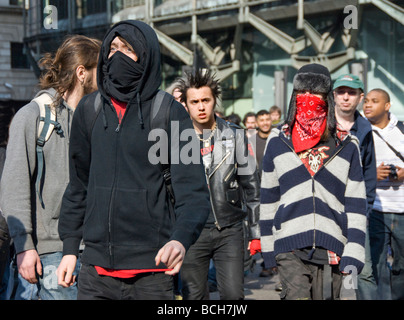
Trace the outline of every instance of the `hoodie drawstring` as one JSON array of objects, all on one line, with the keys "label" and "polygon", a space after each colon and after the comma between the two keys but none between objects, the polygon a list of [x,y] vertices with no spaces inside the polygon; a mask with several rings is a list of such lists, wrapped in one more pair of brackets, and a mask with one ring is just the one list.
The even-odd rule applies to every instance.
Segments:
[{"label": "hoodie drawstring", "polygon": [[140,97],[139,91],[136,95],[137,102],[138,106],[138,114],[139,122],[142,128],[143,130],[144,128],[144,123],[142,111],[142,107]]},{"label": "hoodie drawstring", "polygon": [[108,124],[105,113],[105,105],[106,104],[102,103],[102,115],[104,127],[104,129],[107,129],[108,128]]},{"label": "hoodie drawstring", "polygon": [[[140,97],[140,93],[136,93],[136,98],[138,106],[138,115],[139,123],[141,126],[143,130],[144,128],[144,121],[143,117],[142,108]],[[102,115],[104,127],[104,129],[106,129],[108,128],[108,124],[105,112],[105,105],[103,102],[102,107]],[[128,105],[128,107],[131,102],[130,100],[127,105]],[[112,104],[111,104],[113,108],[114,108]],[[119,129],[119,126],[118,127]]]}]

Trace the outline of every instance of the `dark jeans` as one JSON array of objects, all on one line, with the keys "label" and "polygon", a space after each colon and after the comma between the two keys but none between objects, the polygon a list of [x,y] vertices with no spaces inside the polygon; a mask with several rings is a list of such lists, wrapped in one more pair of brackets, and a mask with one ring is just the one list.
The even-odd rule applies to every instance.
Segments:
[{"label": "dark jeans", "polygon": [[357,300],[377,300],[378,298],[377,294],[378,288],[373,272],[371,257],[371,252],[369,236],[369,226],[366,233],[365,248],[365,263],[363,268],[361,272],[358,277],[358,287],[356,291],[356,296]]},{"label": "dark jeans", "polygon": [[78,300],[165,300],[174,300],[173,285],[173,277],[165,274],[161,272],[141,274],[128,279],[123,279],[106,276],[100,276],[93,266],[83,264],[80,271],[78,279]]},{"label": "dark jeans", "polygon": [[7,268],[9,263],[10,251],[10,237],[8,227],[5,219],[0,210],[0,283],[3,278],[5,272]]},{"label": "dark jeans", "polygon": [[183,295],[185,300],[200,300],[206,297],[209,266],[210,260],[212,258],[216,269],[217,288],[219,292],[220,298],[224,300],[237,300],[244,299],[244,236],[242,224],[241,222],[230,227],[219,230],[215,228],[210,229],[205,228],[195,244],[191,246],[186,255],[181,271],[181,275],[183,286]]},{"label": "dark jeans", "polygon": [[[383,213],[373,210],[369,219],[369,231],[370,239],[371,257],[373,268],[373,272],[378,288],[378,299],[385,300],[400,300],[404,299],[404,214],[388,213]],[[391,273],[388,268],[387,261],[388,247],[391,247],[393,258],[393,263],[391,269]]]},{"label": "dark jeans", "polygon": [[[292,252],[278,254],[276,258],[278,270],[282,285],[281,300],[318,300],[329,299],[336,300],[340,299],[340,294],[342,283],[342,276],[338,268],[338,265],[331,265],[333,266],[315,264],[302,260]],[[325,288],[329,290],[329,292],[325,292]]]}]

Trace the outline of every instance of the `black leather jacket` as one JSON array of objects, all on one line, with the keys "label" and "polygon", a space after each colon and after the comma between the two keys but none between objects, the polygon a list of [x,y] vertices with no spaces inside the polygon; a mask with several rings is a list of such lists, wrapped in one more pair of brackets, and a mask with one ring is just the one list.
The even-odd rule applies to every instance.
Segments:
[{"label": "black leather jacket", "polygon": [[243,129],[220,118],[217,118],[217,129],[214,135],[214,146],[211,165],[206,170],[206,177],[209,185],[212,208],[215,220],[215,224],[218,229],[224,228],[244,219],[248,213],[249,231],[248,239],[260,239],[260,233],[258,224],[259,220],[260,185],[254,156],[249,153],[247,139]]}]

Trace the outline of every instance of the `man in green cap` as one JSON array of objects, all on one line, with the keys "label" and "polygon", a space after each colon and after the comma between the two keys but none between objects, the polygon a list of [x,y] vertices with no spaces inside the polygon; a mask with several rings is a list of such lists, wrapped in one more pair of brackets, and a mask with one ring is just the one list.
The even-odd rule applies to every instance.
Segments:
[{"label": "man in green cap", "polygon": [[[346,74],[338,77],[335,82],[333,87],[337,125],[341,131],[354,135],[359,139],[364,178],[366,187],[367,207],[367,218],[372,210],[373,204],[375,197],[376,179],[377,181],[376,163],[373,138],[371,125],[366,118],[362,117],[357,108],[364,98],[364,87],[363,83],[358,76],[351,74]],[[365,246],[366,254],[366,258],[365,265],[358,279],[357,300],[371,300],[376,299],[376,284],[372,272],[370,260],[369,233],[367,229]]]}]

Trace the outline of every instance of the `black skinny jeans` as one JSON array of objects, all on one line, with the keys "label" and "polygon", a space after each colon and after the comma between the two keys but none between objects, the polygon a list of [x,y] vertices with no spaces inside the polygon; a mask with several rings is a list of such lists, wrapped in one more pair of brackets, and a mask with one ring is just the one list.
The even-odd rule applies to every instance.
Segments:
[{"label": "black skinny jeans", "polygon": [[162,272],[140,274],[134,277],[127,279],[123,279],[106,276],[99,276],[94,266],[83,264],[80,271],[78,279],[78,300],[174,300],[173,285],[173,281],[172,276],[167,275]]},{"label": "black skinny jeans", "polygon": [[183,295],[185,300],[203,300],[206,296],[207,288],[208,274],[210,259],[213,259],[216,269],[216,276],[218,289],[221,300],[237,300],[244,299],[244,246],[242,221],[232,226],[219,230],[215,228],[205,228],[196,242],[187,252],[181,271],[181,276],[183,288]]}]

